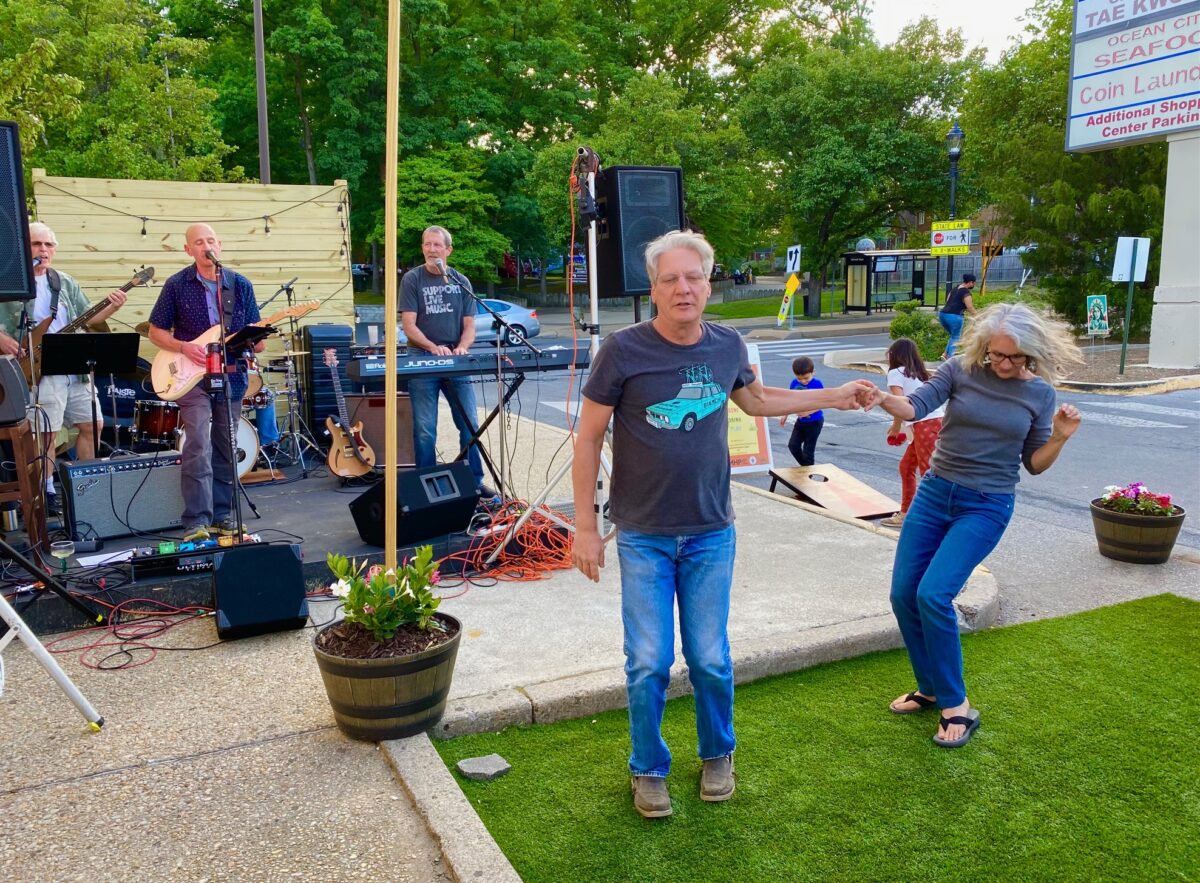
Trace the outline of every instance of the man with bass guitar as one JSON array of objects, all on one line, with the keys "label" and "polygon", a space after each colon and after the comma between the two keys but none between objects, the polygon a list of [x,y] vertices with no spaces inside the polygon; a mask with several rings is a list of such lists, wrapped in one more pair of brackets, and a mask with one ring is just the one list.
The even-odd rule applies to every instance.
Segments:
[{"label": "man with bass guitar", "polygon": [[[220,323],[222,309],[226,333],[231,335],[261,319],[250,280],[240,274],[221,267],[219,280],[217,264],[221,254],[221,242],[210,225],[199,223],[186,228],[184,250],[195,263],[168,278],[149,317],[151,342],[168,353],[180,353],[191,363],[202,367],[206,362],[206,347],[195,340]],[[182,427],[188,438],[182,452],[181,486],[184,505],[185,541],[209,539],[212,529],[231,536],[238,530],[232,514],[234,487],[228,410],[224,392],[209,393],[200,382],[178,399]],[[239,408],[247,385],[245,365],[240,353],[226,352],[227,364],[238,364],[238,371],[226,374],[231,402]],[[261,341],[254,347],[257,352],[263,348]]]},{"label": "man with bass guitar", "polygon": [[[28,225],[36,286],[36,298],[28,304],[18,301],[0,304],[0,353],[22,359],[26,357],[25,343],[19,339],[25,311],[30,310],[34,326],[50,319],[46,332],[57,333],[93,308],[75,278],[51,268],[58,244],[54,232],[46,224],[35,222]],[[61,512],[53,484],[53,467],[57,436],[65,424],[77,428],[76,451],[80,459],[93,459],[96,451],[92,420],[92,403],[97,394],[86,376],[49,375],[31,379],[37,383],[32,392],[45,417],[34,415],[32,419],[42,421],[38,427],[45,431],[46,461],[44,465],[48,513],[56,515]],[[125,291],[114,290],[107,297],[107,305],[86,320],[88,327],[99,327],[127,301]],[[95,414],[100,415],[98,399]]]}]

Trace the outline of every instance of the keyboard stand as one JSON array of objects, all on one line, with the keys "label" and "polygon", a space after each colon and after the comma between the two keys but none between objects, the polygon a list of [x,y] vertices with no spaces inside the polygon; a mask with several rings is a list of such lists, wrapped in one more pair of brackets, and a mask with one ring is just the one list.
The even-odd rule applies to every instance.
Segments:
[{"label": "keyboard stand", "polygon": [[[516,374],[515,379],[506,385],[506,391],[501,399],[464,445],[456,457],[455,463],[467,458],[470,448],[476,446],[501,496],[506,499],[512,498],[503,486],[496,468],[489,454],[481,442],[481,437],[496,418],[501,414],[524,381],[526,375],[522,372]],[[468,417],[468,422],[473,422],[465,412],[457,397],[447,396],[452,408],[457,410],[458,415]]]}]

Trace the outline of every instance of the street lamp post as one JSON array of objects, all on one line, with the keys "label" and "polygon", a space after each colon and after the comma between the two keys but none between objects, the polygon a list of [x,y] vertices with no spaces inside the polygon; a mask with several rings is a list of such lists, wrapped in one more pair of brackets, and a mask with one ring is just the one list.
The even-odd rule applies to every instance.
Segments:
[{"label": "street lamp post", "polygon": [[[945,137],[950,165],[949,219],[954,221],[956,217],[956,195],[958,176],[958,165],[965,140],[965,134],[956,121]],[[954,255],[950,254],[948,258],[948,268],[947,298],[954,285]]]}]

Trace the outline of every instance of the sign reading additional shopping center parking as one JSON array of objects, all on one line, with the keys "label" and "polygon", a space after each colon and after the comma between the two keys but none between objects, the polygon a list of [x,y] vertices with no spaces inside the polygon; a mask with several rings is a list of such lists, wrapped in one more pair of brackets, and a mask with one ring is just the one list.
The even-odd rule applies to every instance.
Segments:
[{"label": "sign reading additional shopping center parking", "polygon": [[[732,474],[739,474],[768,471],[773,467],[770,434],[766,417],[750,417],[730,399],[727,408],[729,454]],[[747,348],[750,363],[757,377],[761,380],[762,374],[760,357],[757,345],[748,344]]]},{"label": "sign reading additional shopping center parking", "polygon": [[1078,0],[1075,9],[1066,151],[1093,151],[1131,143],[1159,140],[1170,134],[1200,129],[1200,0]]},{"label": "sign reading additional shopping center parking", "polygon": [[955,220],[951,221],[934,221],[931,226],[931,255],[949,255],[968,254],[970,250],[971,231],[969,220]]}]

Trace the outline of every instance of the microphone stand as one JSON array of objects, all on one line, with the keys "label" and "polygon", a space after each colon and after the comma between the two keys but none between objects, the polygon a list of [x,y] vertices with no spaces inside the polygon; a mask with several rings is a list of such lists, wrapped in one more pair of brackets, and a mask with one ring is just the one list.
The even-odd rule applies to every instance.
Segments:
[{"label": "microphone stand", "polygon": [[[237,445],[230,386],[232,374],[230,367],[226,362],[226,340],[228,333],[225,319],[224,276],[222,263],[213,255],[211,259],[216,271],[217,281],[218,323],[220,327],[219,352],[220,356],[222,393],[226,408],[226,434],[229,445],[228,453],[230,478],[232,482],[231,500],[237,531],[235,544],[241,544],[244,533],[244,526],[239,493],[240,480],[237,473],[236,460]],[[211,385],[214,375],[209,374],[210,394],[212,393]],[[230,310],[231,316],[235,304],[231,302]],[[231,292],[231,296],[236,298],[236,293]]]}]

